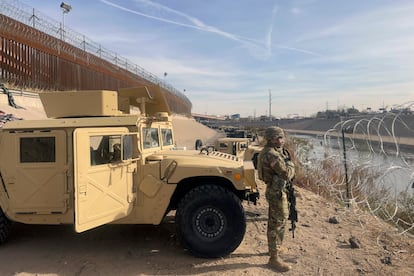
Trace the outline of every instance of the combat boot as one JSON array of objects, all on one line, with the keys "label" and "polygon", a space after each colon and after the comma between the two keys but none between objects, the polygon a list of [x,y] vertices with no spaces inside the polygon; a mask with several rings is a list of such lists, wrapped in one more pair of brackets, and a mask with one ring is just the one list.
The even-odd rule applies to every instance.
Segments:
[{"label": "combat boot", "polygon": [[290,270],[291,268],[291,266],[285,263],[281,260],[278,257],[277,251],[270,251],[270,258],[268,263],[270,267],[279,272],[286,272]]},{"label": "combat boot", "polygon": [[287,247],[283,246],[278,246],[277,249],[278,254],[281,254],[288,253],[289,249]]}]

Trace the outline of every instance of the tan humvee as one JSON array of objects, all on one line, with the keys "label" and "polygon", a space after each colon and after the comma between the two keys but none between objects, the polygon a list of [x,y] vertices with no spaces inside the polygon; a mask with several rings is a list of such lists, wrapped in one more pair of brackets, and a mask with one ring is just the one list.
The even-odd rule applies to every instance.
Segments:
[{"label": "tan humvee", "polygon": [[[168,211],[175,210],[177,236],[183,246],[196,256],[207,257],[219,257],[229,254],[237,248],[244,236],[246,225],[242,200],[255,201],[258,195],[252,162],[245,162],[233,155],[216,152],[205,154],[198,151],[175,150],[174,135],[168,106],[158,86],[148,86],[114,91],[89,91],[41,93],[40,97],[49,119],[15,121],[6,123],[0,132],[0,243],[5,242],[10,231],[12,221],[30,224],[73,224],[76,232],[82,232],[108,223],[131,224],[160,224]],[[141,113],[130,114],[130,105],[138,107]]]},{"label": "tan humvee", "polygon": [[249,145],[249,139],[247,138],[232,138],[227,137],[223,138],[218,138],[214,143],[214,150],[234,155],[238,157],[243,158],[246,151]]},{"label": "tan humvee", "polygon": [[218,138],[214,143],[214,150],[217,151],[226,153],[237,156],[245,161],[252,161],[256,169],[257,157],[263,147],[256,143],[252,143],[249,138],[236,138],[226,137],[224,138]]}]

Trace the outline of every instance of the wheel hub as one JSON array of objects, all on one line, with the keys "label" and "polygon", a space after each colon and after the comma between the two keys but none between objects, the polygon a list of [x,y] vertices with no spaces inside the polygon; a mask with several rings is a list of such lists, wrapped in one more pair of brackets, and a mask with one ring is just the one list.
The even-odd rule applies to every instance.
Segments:
[{"label": "wheel hub", "polygon": [[195,225],[196,231],[202,238],[207,239],[215,239],[220,237],[224,232],[226,222],[225,218],[223,214],[220,210],[211,207],[207,207],[202,209],[196,213],[195,220]]}]

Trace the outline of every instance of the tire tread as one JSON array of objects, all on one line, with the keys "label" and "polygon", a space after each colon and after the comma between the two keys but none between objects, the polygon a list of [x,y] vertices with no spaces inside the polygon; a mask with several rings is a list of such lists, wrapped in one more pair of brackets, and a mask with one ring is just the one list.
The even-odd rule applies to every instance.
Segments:
[{"label": "tire tread", "polygon": [[[238,247],[244,237],[246,225],[244,210],[238,197],[230,191],[220,186],[211,184],[198,186],[188,192],[181,201],[177,209],[176,216],[177,237],[183,247],[188,249],[192,254],[198,257],[209,258],[213,258],[222,257],[228,255]],[[189,234],[183,229],[183,225],[188,225],[183,221],[186,212],[188,211],[187,208],[191,208],[191,204],[201,198],[206,196],[219,202],[227,202],[229,206],[237,207],[231,211],[237,210],[240,219],[234,222],[238,223],[237,227],[238,233],[232,233],[234,241],[224,250],[215,252],[207,249],[193,248],[187,238]]]}]

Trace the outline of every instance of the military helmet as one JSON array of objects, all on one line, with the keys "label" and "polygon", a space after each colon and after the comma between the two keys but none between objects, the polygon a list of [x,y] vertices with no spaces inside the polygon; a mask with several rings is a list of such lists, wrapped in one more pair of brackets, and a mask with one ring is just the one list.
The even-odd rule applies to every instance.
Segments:
[{"label": "military helmet", "polygon": [[284,133],[283,129],[279,127],[272,126],[270,127],[269,127],[265,130],[264,137],[266,140],[270,140],[275,137],[284,137]]}]

